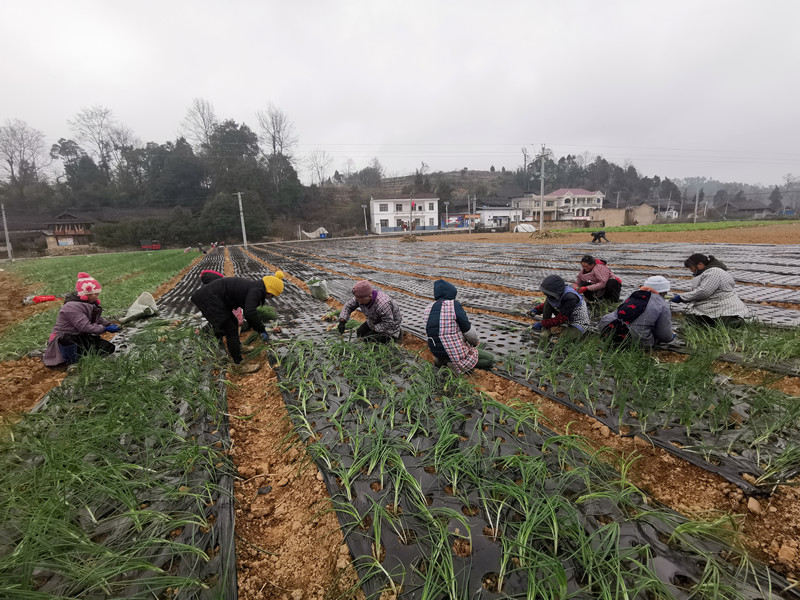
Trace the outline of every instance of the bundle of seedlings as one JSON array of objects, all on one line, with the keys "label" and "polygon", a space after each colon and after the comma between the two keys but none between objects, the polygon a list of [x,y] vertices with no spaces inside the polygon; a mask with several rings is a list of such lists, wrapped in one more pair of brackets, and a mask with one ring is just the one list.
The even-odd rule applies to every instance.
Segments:
[{"label": "bundle of seedlings", "polygon": [[232,467],[225,453],[227,426],[223,394],[212,382],[218,353],[207,337],[195,335],[194,330],[155,323],[134,338],[131,352],[112,358],[84,357],[79,363],[79,372],[50,393],[45,403],[2,435],[0,448],[0,598],[234,598],[236,592],[232,529]]},{"label": "bundle of seedlings", "polygon": [[323,343],[297,340],[275,351],[276,371],[296,431],[321,470],[360,577],[360,584],[369,599],[388,591],[402,598],[522,597],[535,598],[798,598],[787,581],[749,559],[739,542],[736,523],[728,518],[708,523],[690,521],[650,500],[627,479],[630,462],[610,459],[579,436],[553,434],[535,408],[518,402],[506,406],[475,390],[466,379],[416,360],[396,345],[358,345],[335,339]]}]

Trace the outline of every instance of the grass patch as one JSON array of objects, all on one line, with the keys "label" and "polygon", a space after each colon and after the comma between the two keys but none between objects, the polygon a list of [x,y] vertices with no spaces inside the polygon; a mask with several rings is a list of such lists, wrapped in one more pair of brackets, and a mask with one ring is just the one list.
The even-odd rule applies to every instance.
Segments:
[{"label": "grass patch", "polygon": [[[9,265],[7,270],[19,276],[27,283],[40,283],[36,292],[62,296],[74,290],[78,272],[84,271],[99,281],[102,287],[101,300],[105,318],[121,317],[142,291],[153,292],[161,284],[177,274],[190,263],[195,256],[175,250],[150,253],[122,253],[35,259],[16,262]],[[54,302],[45,311],[6,329],[0,337],[0,360],[18,358],[37,348],[44,348],[62,303]]]}]

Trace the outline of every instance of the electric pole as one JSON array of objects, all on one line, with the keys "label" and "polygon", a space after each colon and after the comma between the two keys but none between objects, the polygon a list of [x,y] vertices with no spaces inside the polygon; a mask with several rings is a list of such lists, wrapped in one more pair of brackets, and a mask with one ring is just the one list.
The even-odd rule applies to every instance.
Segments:
[{"label": "electric pole", "polygon": [[522,146],[521,150],[523,154],[523,173],[525,177],[526,181],[526,187],[525,191],[528,192],[529,190],[529,181],[527,175],[527,166],[528,162],[527,157],[527,148]]},{"label": "electric pole", "polygon": [[7,252],[9,260],[13,262],[12,248],[10,240],[8,231],[5,211],[4,204],[0,204],[0,209],[2,213],[2,218],[5,237],[6,245]]},{"label": "electric pole", "polygon": [[693,222],[696,223],[697,221],[698,206],[699,198],[699,191],[696,191],[695,201],[695,205]]},{"label": "electric pole", "polygon": [[616,207],[618,210],[619,206],[619,201],[620,193],[621,192],[617,191],[616,202]]},{"label": "electric pole", "polygon": [[544,171],[545,149],[545,145],[542,143],[541,158],[540,188],[540,226],[539,231],[541,232],[543,230],[544,222],[544,179],[545,175]]},{"label": "electric pole", "polygon": [[247,240],[245,226],[245,222],[243,214],[242,200],[241,196],[241,192],[237,192],[236,194],[238,198],[239,209],[243,241],[243,245],[246,249],[247,245]]}]

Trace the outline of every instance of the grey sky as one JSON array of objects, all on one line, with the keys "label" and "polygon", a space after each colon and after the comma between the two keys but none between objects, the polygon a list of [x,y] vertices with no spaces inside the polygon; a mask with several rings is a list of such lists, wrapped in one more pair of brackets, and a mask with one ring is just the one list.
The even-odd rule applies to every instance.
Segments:
[{"label": "grey sky", "polygon": [[424,162],[433,170],[515,168],[522,163],[522,145],[533,151],[545,142],[557,155],[591,153],[621,164],[629,160],[641,173],[673,178],[697,176],[768,185],[781,184],[785,173],[800,175],[800,119],[797,111],[800,1],[621,0],[485,2],[459,1],[199,1],[171,0],[126,2],[37,0],[4,3],[0,25],[0,51],[3,57],[0,121],[15,117],[44,132],[50,142],[71,135],[67,123],[83,106],[106,106],[144,142],[173,140],[192,98],[201,97],[213,103],[218,117],[235,119],[257,130],[255,112],[274,102],[294,122],[299,139],[298,158],[320,149],[334,157],[333,170],[352,158],[359,169],[376,155],[390,174],[406,174]]}]

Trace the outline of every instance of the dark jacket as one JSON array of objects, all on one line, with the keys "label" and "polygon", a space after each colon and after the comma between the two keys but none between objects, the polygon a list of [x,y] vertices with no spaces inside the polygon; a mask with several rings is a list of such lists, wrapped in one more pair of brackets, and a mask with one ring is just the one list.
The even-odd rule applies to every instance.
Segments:
[{"label": "dark jacket", "polygon": [[219,329],[229,319],[233,318],[232,311],[238,308],[242,308],[244,318],[253,330],[260,333],[266,330],[256,309],[266,301],[266,290],[262,281],[233,277],[224,277],[213,280],[203,286],[192,295],[191,300],[200,310],[205,318],[215,329]]},{"label": "dark jacket", "polygon": [[103,309],[98,304],[85,300],[81,300],[79,295],[75,292],[70,292],[64,299],[64,304],[60,310],[48,342],[47,348],[43,357],[43,361],[46,366],[52,367],[66,362],[60,351],[58,341],[60,337],[68,334],[79,335],[100,335],[105,331],[105,327],[113,323],[101,317]]},{"label": "dark jacket", "polygon": [[[659,294],[641,290],[637,290],[621,303],[616,310],[602,317],[599,323],[599,329],[603,332],[606,327],[611,326],[611,329],[622,327],[622,337],[630,337],[643,346],[651,347],[656,343],[669,343],[674,337],[671,325],[671,313],[668,304]],[[608,335],[613,332],[605,331],[604,335]]]}]

